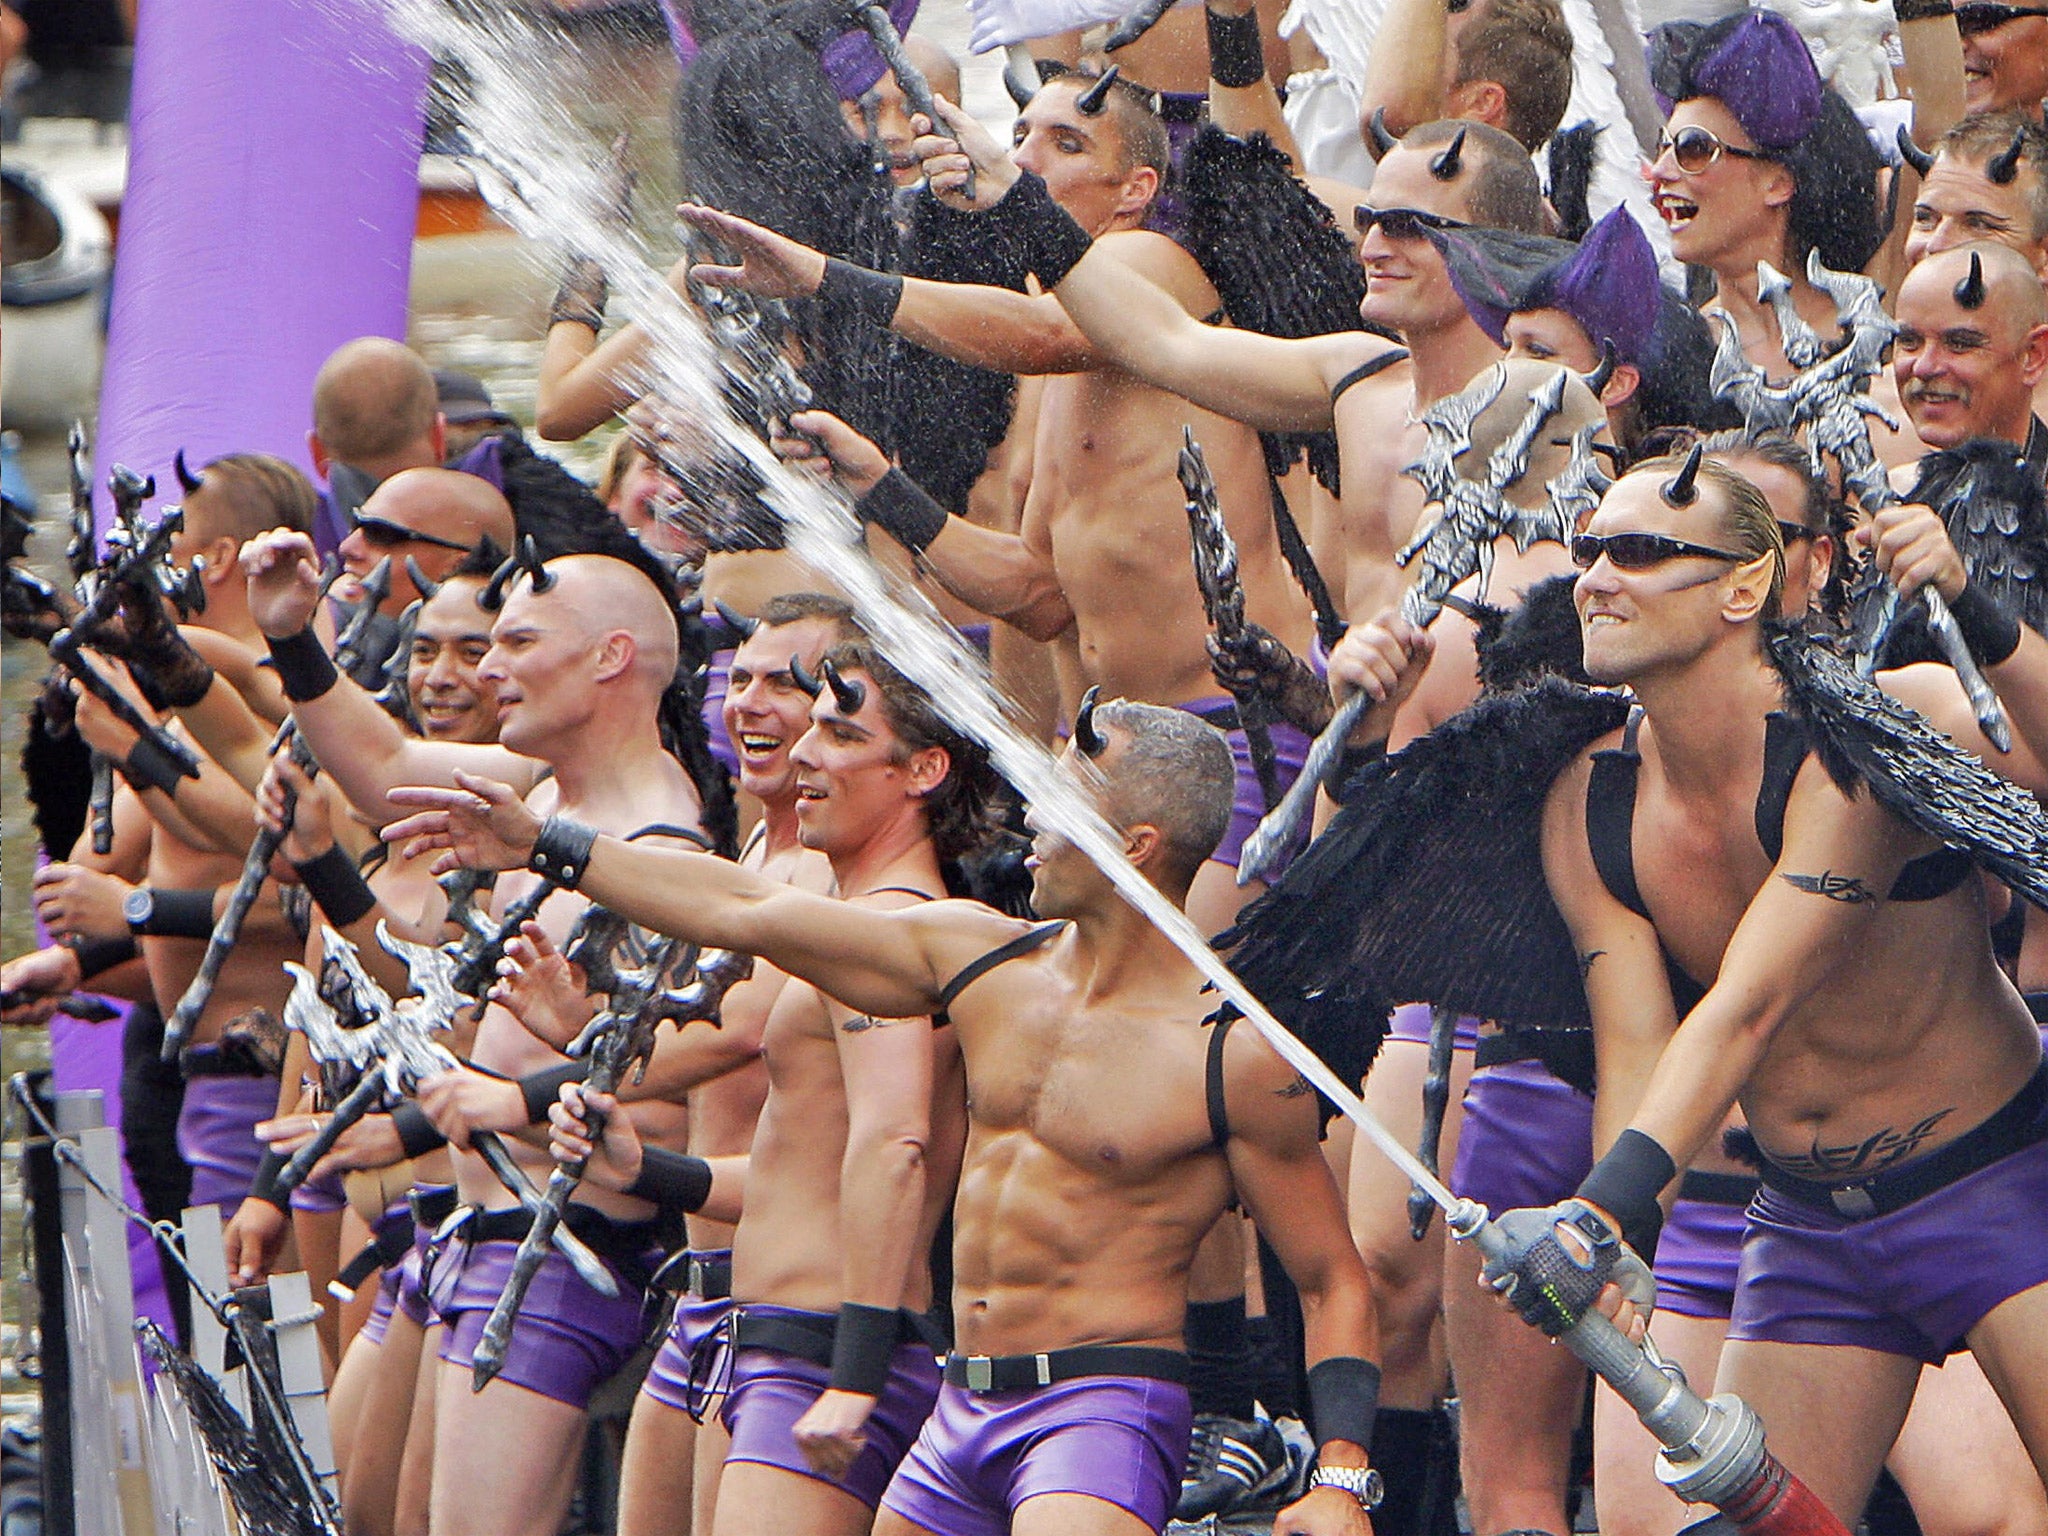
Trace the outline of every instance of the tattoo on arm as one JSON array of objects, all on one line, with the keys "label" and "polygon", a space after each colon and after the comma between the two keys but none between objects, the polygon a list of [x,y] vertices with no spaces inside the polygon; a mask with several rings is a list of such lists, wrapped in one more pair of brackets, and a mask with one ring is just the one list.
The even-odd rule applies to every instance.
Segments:
[{"label": "tattoo on arm", "polygon": [[1274,1090],[1275,1096],[1285,1099],[1291,1099],[1313,1095],[1315,1090],[1306,1078],[1297,1074],[1290,1082]]},{"label": "tattoo on arm", "polygon": [[1828,869],[1817,875],[1789,872],[1782,874],[1781,878],[1796,889],[1841,903],[1854,905],[1873,904],[1879,900],[1878,894],[1870,889],[1861,879],[1853,876],[1836,876]]},{"label": "tattoo on arm", "polygon": [[1824,1147],[1815,1137],[1809,1153],[1772,1157],[1789,1172],[1805,1178],[1829,1180],[1861,1172],[1880,1169],[1915,1154],[1943,1120],[1953,1113],[1953,1107],[1936,1111],[1902,1130],[1887,1126],[1858,1143]]},{"label": "tattoo on arm", "polygon": [[1608,953],[1602,950],[1594,950],[1578,955],[1578,965],[1583,980],[1588,976],[1595,961]]}]

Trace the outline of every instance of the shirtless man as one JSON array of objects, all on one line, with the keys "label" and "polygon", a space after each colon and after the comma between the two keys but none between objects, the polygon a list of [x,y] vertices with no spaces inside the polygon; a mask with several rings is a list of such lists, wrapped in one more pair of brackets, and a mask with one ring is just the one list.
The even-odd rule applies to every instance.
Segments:
[{"label": "shirtless man", "polygon": [[437,467],[403,469],[378,485],[351,520],[350,530],[337,550],[345,575],[334,595],[348,601],[356,595],[353,583],[360,582],[385,555],[394,556],[390,590],[379,611],[394,618],[420,596],[404,563],[409,557],[431,581],[446,575],[487,536],[502,550],[511,550],[515,542],[513,513],[500,490],[478,476]]},{"label": "shirtless man", "polygon": [[[1990,953],[1980,886],[1963,863],[1883,810],[1867,792],[1848,799],[1810,755],[1794,763],[1775,855],[1759,845],[1767,715],[1783,706],[1782,683],[1762,653],[1758,624],[1777,612],[1784,565],[1778,528],[1754,487],[1709,461],[1689,505],[1664,495],[1679,464],[1664,459],[1624,477],[1587,526],[1596,540],[1643,533],[1681,542],[1617,565],[1613,543],[1586,545],[1577,592],[1588,672],[1603,682],[1630,684],[1642,708],[1631,730],[1599,741],[1559,777],[1544,814],[1545,873],[1585,965],[1601,1076],[1595,1141],[1606,1154],[1561,1213],[1592,1208],[1637,1244],[1654,1248],[1659,1190],[1693,1159],[1738,1099],[1765,1160],[1717,1388],[1738,1393],[1761,1414],[1776,1454],[1846,1522],[1854,1521],[1904,1417],[1920,1367],[1967,1345],[1985,1366],[2040,1468],[2048,1463],[2041,1407],[2048,1266],[2022,1232],[2043,1200],[2040,1038]],[[1991,756],[1945,667],[1896,673],[1888,686],[1982,756]],[[1880,558],[1910,586],[1933,574],[1945,595],[1963,598],[1961,567],[1902,550],[1893,536],[1925,511],[1903,508],[1879,517]],[[1969,631],[1995,682],[2030,679],[2043,642],[1994,619]],[[1593,751],[1619,749],[1634,765],[1634,794],[1595,779]],[[2038,793],[2048,783],[2037,756],[2022,743],[2000,768]],[[1589,826],[1595,816],[1614,828],[1597,863]],[[1869,1290],[1873,1272],[1892,1277],[1882,1294]]]},{"label": "shirtless man", "polygon": [[[310,542],[298,535],[273,531],[244,550],[252,610],[268,638],[302,734],[351,801],[374,820],[387,819],[386,788],[474,769],[513,779],[547,811],[566,807],[617,832],[698,841],[699,796],[682,765],[661,746],[657,709],[676,669],[678,638],[668,593],[647,569],[604,556],[569,556],[547,564],[539,591],[527,573],[511,581],[478,676],[498,689],[499,745],[431,742],[406,737],[363,692],[340,681],[308,627],[318,595]],[[623,1276],[651,1247],[648,1202],[593,1188],[572,1201],[584,1237],[621,1277],[618,1297],[600,1298],[553,1251],[545,1258],[500,1375],[479,1393],[471,1390],[472,1355],[509,1269],[519,1217],[517,1205],[473,1151],[455,1152],[456,1183],[482,1238],[453,1246],[441,1259],[431,1287],[445,1327],[437,1406],[431,1524],[436,1532],[554,1532],[573,1488],[591,1390],[621,1364],[639,1338],[639,1288]],[[494,1002],[478,1022],[472,1061],[514,1078],[564,1059]],[[681,1140],[680,1108],[649,1100],[631,1108],[643,1131],[664,1142]],[[560,891],[542,903],[536,919],[553,940],[563,939],[585,903]],[[543,1183],[547,1160],[540,1150],[514,1140],[507,1147]],[[492,896],[494,916],[532,884],[501,881]],[[473,1475],[484,1464],[497,1469],[489,1480]]]},{"label": "shirtless man", "polygon": [[[1151,385],[1109,362],[1048,295],[869,273],[714,210],[685,207],[683,216],[741,254],[739,267],[699,267],[697,276],[779,297],[825,296],[861,304],[913,342],[965,363],[1047,377],[1038,395],[1031,481],[1017,533],[997,532],[955,516],[934,526],[892,517],[879,499],[862,502],[865,515],[906,547],[959,599],[1040,641],[1072,635],[1081,681],[1115,695],[1183,707],[1228,725],[1235,716],[1210,673],[1199,592],[1191,578],[1184,500],[1175,469],[1185,427],[1200,441],[1238,550],[1248,615],[1299,652],[1310,642],[1309,610],[1280,557],[1262,449],[1254,432]],[[1141,227],[1159,191],[1166,161],[1165,130],[1138,93],[1115,86],[1099,115],[1084,114],[1075,104],[1092,79],[1076,72],[1045,83],[1016,119],[1015,164],[1043,177],[1049,194],[1133,275],[1185,318],[1216,315],[1221,301],[1192,257],[1167,237]],[[1208,932],[1224,928],[1248,894],[1234,883],[1237,849],[1265,809],[1241,731],[1231,738],[1241,760],[1240,815],[1191,897],[1190,912]],[[1284,724],[1273,732],[1285,787],[1306,743]],[[808,427],[853,452],[849,429],[812,415]]]},{"label": "shirtless man", "polygon": [[955,114],[944,136],[920,141],[934,190],[954,205],[971,157],[977,183],[973,208],[990,209],[1015,190],[998,218],[1029,249],[1035,269],[1094,347],[1119,367],[1211,410],[1266,430],[1336,430],[1343,459],[1343,493],[1335,526],[1317,531],[1314,550],[1340,610],[1358,621],[1389,607],[1409,578],[1393,561],[1423,511],[1420,490],[1399,472],[1418,458],[1427,439],[1415,419],[1423,408],[1463,388],[1502,353],[1470,318],[1425,232],[1433,221],[1477,223],[1534,234],[1542,227],[1541,192],[1528,156],[1513,140],[1478,123],[1434,123],[1416,129],[1380,162],[1359,256],[1369,274],[1361,318],[1396,330],[1412,357],[1364,330],[1295,340],[1209,326],[1124,263],[1093,255],[1087,232],[1046,196],[1046,187],[999,151],[971,119]]},{"label": "shirtless man", "polygon": [[[1286,1262],[1304,1298],[1312,1412],[1322,1451],[1315,1488],[1281,1515],[1278,1531],[1364,1534],[1373,1480],[1363,1469],[1377,1387],[1370,1295],[1317,1140],[1312,1093],[1250,1029],[1208,1029],[1201,976],[1070,843],[1040,826],[1033,856],[1035,909],[1056,920],[1034,927],[967,903],[939,902],[887,914],[819,900],[716,861],[630,849],[601,838],[584,863],[590,893],[653,925],[762,954],[879,1021],[922,1013],[952,1018],[965,1056],[972,1121],[955,1218],[955,1345],[934,1417],[886,1496],[878,1531],[939,1533],[1158,1531],[1172,1507],[1185,1456],[1189,1417],[1181,1342],[1187,1271],[1198,1243],[1236,1193]],[[1228,819],[1233,772],[1213,730],[1177,711],[1119,701],[1083,716],[1063,762],[1072,782],[1113,822],[1136,866],[1170,899],[1180,903]],[[542,824],[505,788],[471,780],[468,793],[408,789],[399,798],[431,808],[391,831],[452,850],[443,864],[514,868],[527,861]]]}]

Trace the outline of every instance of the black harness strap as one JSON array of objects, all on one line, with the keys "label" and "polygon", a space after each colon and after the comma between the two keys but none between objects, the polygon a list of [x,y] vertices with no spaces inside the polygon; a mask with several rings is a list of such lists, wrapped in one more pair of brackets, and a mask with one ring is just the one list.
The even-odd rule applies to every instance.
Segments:
[{"label": "black harness strap", "polygon": [[950,1024],[949,1007],[966,988],[994,968],[1038,948],[1059,932],[1065,926],[1064,922],[1054,921],[1034,927],[987,952],[964,967],[942,988],[931,1017],[935,1025]]},{"label": "black harness strap", "polygon": [[1205,1100],[1213,1146],[1219,1151],[1225,1150],[1230,1137],[1225,1091],[1224,1050],[1227,1035],[1236,1018],[1234,1014],[1222,1018],[1212,1025],[1206,1053],[1205,1076]]},{"label": "black harness strap", "polygon": [[1607,890],[1629,910],[1647,919],[1649,915],[1636,882],[1633,865],[1632,824],[1640,762],[1637,737],[1643,711],[1640,705],[1630,708],[1620,746],[1593,754],[1586,805],[1586,829],[1593,862]]},{"label": "black harness strap", "polygon": [[1754,812],[1754,825],[1760,845],[1774,865],[1782,852],[1784,818],[1790,791],[1807,754],[1807,743],[1795,720],[1785,713],[1776,711],[1767,716],[1763,773]]},{"label": "black harness strap", "polygon": [[711,841],[699,830],[663,823],[654,823],[642,827],[626,835],[625,841],[635,841],[645,838],[661,836],[679,838],[690,842],[706,852],[714,850]]},{"label": "black harness strap", "polygon": [[1404,349],[1395,348],[1379,355],[1345,374],[1331,390],[1330,398],[1333,407],[1348,390],[1399,362],[1407,360],[1410,354]]}]

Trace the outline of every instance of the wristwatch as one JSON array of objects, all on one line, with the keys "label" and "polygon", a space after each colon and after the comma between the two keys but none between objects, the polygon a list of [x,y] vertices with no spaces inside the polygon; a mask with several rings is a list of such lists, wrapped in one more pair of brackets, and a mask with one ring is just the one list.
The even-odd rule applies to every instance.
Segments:
[{"label": "wristwatch", "polygon": [[122,905],[122,915],[132,934],[146,934],[155,913],[155,893],[150,886],[137,886],[124,897]]},{"label": "wristwatch", "polygon": [[1379,1506],[1384,1496],[1384,1484],[1380,1473],[1375,1468],[1329,1467],[1319,1465],[1310,1473],[1309,1488],[1333,1487],[1352,1495],[1364,1511],[1371,1512]]}]

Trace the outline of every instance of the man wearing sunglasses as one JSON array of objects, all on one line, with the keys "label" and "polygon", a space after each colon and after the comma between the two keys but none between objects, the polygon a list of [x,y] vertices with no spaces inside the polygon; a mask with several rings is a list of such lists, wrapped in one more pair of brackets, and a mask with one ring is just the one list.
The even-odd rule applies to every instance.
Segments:
[{"label": "man wearing sunglasses", "polygon": [[[1690,471],[1666,458],[1623,477],[1573,544],[1585,666],[1597,681],[1630,685],[1640,706],[1627,729],[1595,742],[1552,788],[1543,831],[1547,879],[1582,960],[1601,1067],[1594,1140],[1604,1155],[1575,1199],[1545,1214],[1585,1213],[1650,1251],[1662,1220],[1654,1196],[1699,1154],[1738,1098],[1765,1161],[1716,1389],[1737,1392],[1762,1416],[1774,1452],[1846,1521],[1854,1521],[1905,1414],[1921,1365],[1968,1346],[1980,1355],[2043,1462],[2041,1341],[2048,1322],[2048,1261],[2030,1235],[2048,1201],[2040,1038],[1991,954],[1979,888],[1968,867],[1864,794],[1845,795],[1796,735],[1767,747],[1785,687],[1763,652],[1760,624],[1778,614],[1783,588],[1782,539],[1770,508],[1750,483],[1710,460]],[[1977,752],[1996,757],[1967,719],[1952,672],[1929,667],[1888,685]],[[1992,615],[1971,630],[1995,681],[2038,664],[2042,642]],[[2048,781],[2026,745],[1999,759],[2001,771],[2038,793]],[[1903,553],[1887,523],[1879,557],[1909,584],[1933,567]],[[1970,606],[1944,566],[1943,589]]]},{"label": "man wearing sunglasses", "polygon": [[515,545],[514,518],[505,497],[481,477],[438,467],[404,469],[379,485],[355,515],[338,551],[346,575],[335,595],[345,601],[354,600],[359,582],[386,555],[392,558],[391,588],[379,611],[394,618],[419,595],[405,563],[410,559],[430,581],[445,577],[486,535],[502,550]]},{"label": "man wearing sunglasses", "polygon": [[1995,4],[1980,0],[1956,6],[1956,25],[1962,39],[1966,110],[1972,113],[2014,111],[2040,118],[2044,97],[2048,97],[2048,6]]}]

